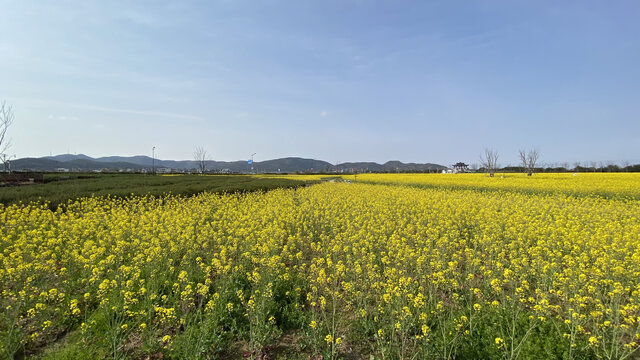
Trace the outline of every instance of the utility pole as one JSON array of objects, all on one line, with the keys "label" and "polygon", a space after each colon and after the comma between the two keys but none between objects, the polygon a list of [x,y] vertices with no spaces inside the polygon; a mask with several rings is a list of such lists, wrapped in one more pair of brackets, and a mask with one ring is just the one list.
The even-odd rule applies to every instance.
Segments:
[{"label": "utility pole", "polygon": [[256,153],[252,153],[254,154],[251,154],[251,171],[253,172],[254,169],[253,164],[253,158]]},{"label": "utility pole", "polygon": [[155,146],[153,146],[152,149],[152,173],[155,174]]}]

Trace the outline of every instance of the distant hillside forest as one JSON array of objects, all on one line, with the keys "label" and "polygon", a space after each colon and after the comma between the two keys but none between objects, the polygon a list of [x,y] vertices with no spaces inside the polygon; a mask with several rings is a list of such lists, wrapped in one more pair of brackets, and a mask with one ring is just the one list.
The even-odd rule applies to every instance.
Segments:
[{"label": "distant hillside forest", "polygon": [[[371,162],[347,162],[334,164],[321,160],[291,157],[255,162],[242,161],[186,160],[181,161],[156,159],[146,156],[132,156],[128,157],[114,156],[94,158],[81,154],[65,154],[38,158],[25,158],[17,159],[5,164],[1,171],[74,172],[133,173],[177,173],[240,174],[289,173],[437,173],[455,168],[457,164],[466,167],[462,172],[486,172],[479,164],[469,165],[459,162],[451,167],[433,163],[404,163],[400,161],[388,161],[382,164]],[[586,165],[575,163],[571,166],[567,162],[556,164],[541,164],[534,167],[534,172],[640,172],[640,164],[633,165],[626,163],[620,165],[612,163],[591,162]],[[495,171],[509,173],[526,171],[523,167],[510,165],[500,168],[495,168]]]},{"label": "distant hillside forest", "polygon": [[77,155],[65,154],[61,155],[39,158],[24,158],[11,161],[9,169],[14,170],[60,172],[80,172],[84,171],[107,172],[124,172],[131,173],[138,172],[177,173],[224,173],[229,174],[252,173],[323,173],[382,172],[439,172],[448,168],[446,166],[430,163],[403,163],[399,161],[389,161],[383,164],[372,162],[347,162],[335,165],[321,160],[291,157],[255,162],[242,161],[186,160],[181,161],[156,159],[145,156],[138,156],[124,157],[114,156],[98,158],[92,158],[82,154]]}]

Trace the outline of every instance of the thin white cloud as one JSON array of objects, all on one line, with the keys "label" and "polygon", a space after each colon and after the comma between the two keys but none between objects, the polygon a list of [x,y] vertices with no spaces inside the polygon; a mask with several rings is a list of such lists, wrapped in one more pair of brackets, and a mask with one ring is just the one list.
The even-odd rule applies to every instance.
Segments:
[{"label": "thin white cloud", "polygon": [[78,117],[74,116],[60,115],[56,115],[50,114],[48,117],[48,119],[53,120],[61,120],[66,121],[64,120],[74,121],[79,119]]},{"label": "thin white cloud", "polygon": [[325,117],[329,115],[329,114],[326,110],[322,110],[324,111],[321,111],[320,115],[321,117]]},{"label": "thin white cloud", "polygon": [[138,115],[149,116],[154,116],[190,120],[202,120],[202,118],[195,116],[183,114],[166,112],[161,112],[140,110],[126,109],[97,106],[92,105],[72,104],[73,107],[79,108],[98,111],[107,112],[122,113]]},{"label": "thin white cloud", "polygon": [[153,25],[157,22],[148,14],[143,13],[131,10],[128,10],[121,14],[121,17],[127,20],[137,24],[148,26]]},{"label": "thin white cloud", "polygon": [[[177,119],[203,121],[201,117],[186,114],[176,113],[129,109],[117,108],[85,104],[70,103],[54,101],[46,101],[27,99],[29,101],[33,103],[39,103],[45,105],[53,105],[79,109],[113,113],[120,113],[145,116],[160,117]],[[58,116],[57,119],[64,120],[74,120],[74,117],[64,116],[64,118]],[[53,118],[53,115],[49,115],[49,118]]]}]

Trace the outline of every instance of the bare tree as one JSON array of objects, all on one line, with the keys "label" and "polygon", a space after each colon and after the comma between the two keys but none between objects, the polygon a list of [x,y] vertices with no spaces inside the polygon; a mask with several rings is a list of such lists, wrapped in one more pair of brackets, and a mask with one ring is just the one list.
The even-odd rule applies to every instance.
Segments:
[{"label": "bare tree", "polygon": [[484,153],[480,157],[481,166],[485,169],[485,172],[489,173],[489,176],[492,177],[494,176],[498,166],[497,162],[498,158],[498,152],[495,150],[485,148]]},{"label": "bare tree", "polygon": [[196,162],[198,170],[200,173],[204,173],[206,170],[206,161],[209,160],[208,157],[207,151],[202,146],[198,146],[194,151],[193,156],[195,162]]},{"label": "bare tree", "polygon": [[521,167],[523,168],[523,172],[526,173],[527,171],[527,160],[526,151],[524,150],[519,150],[519,155]]},{"label": "bare tree", "polygon": [[578,172],[581,166],[581,165],[580,161],[575,161],[573,165],[575,167],[573,168],[574,172]]},{"label": "bare tree", "polygon": [[15,155],[8,156],[6,153],[1,155],[0,160],[3,164],[3,171],[6,172],[11,172],[10,163],[11,163],[11,159],[15,157]]},{"label": "bare tree", "polygon": [[539,158],[539,154],[537,150],[538,149],[531,149],[527,157],[529,169],[530,169],[530,173],[528,173],[528,176],[531,176],[535,170],[536,165]]},{"label": "bare tree", "polygon": [[623,170],[628,172],[629,170],[630,162],[628,160],[624,160],[621,162],[621,166]]},{"label": "bare tree", "polygon": [[529,176],[530,176],[534,173],[536,164],[538,160],[539,156],[538,151],[535,149],[528,151],[523,150],[519,150],[519,155],[522,167],[524,172]]},{"label": "bare tree", "polygon": [[0,105],[0,159],[3,163],[4,171],[6,172],[11,168],[9,167],[11,156],[6,155],[6,152],[9,148],[11,144],[10,138],[7,138],[7,132],[14,119],[14,115],[12,107],[8,105],[3,101]]},{"label": "bare tree", "polygon": [[11,144],[10,140],[6,137],[8,129],[12,123],[14,119],[14,115],[12,107],[8,105],[3,101],[0,107],[0,155],[4,155],[10,146]]}]

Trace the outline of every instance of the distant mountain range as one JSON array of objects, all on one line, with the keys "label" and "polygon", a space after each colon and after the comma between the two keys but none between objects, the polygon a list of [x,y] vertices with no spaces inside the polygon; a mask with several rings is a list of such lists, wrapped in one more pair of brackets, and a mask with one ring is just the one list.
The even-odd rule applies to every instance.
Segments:
[{"label": "distant mountain range", "polygon": [[[197,163],[191,159],[182,161],[154,159],[147,156],[134,156],[128,157],[114,156],[95,158],[82,154],[62,154],[38,158],[22,158],[11,161],[11,170],[53,171],[90,171],[97,170],[120,171],[136,171],[150,170],[155,162],[155,168],[160,170],[189,171],[197,168]],[[430,163],[403,163],[399,161],[391,161],[381,164],[370,162],[353,162],[334,165],[326,161],[293,157],[289,157],[252,163],[255,172],[327,172],[342,171],[349,172],[356,171],[360,172],[364,171],[379,172],[438,171],[448,168],[441,165]],[[250,172],[251,166],[245,161],[233,161],[229,162],[212,160],[205,163],[208,171],[221,171],[237,173]]]}]

